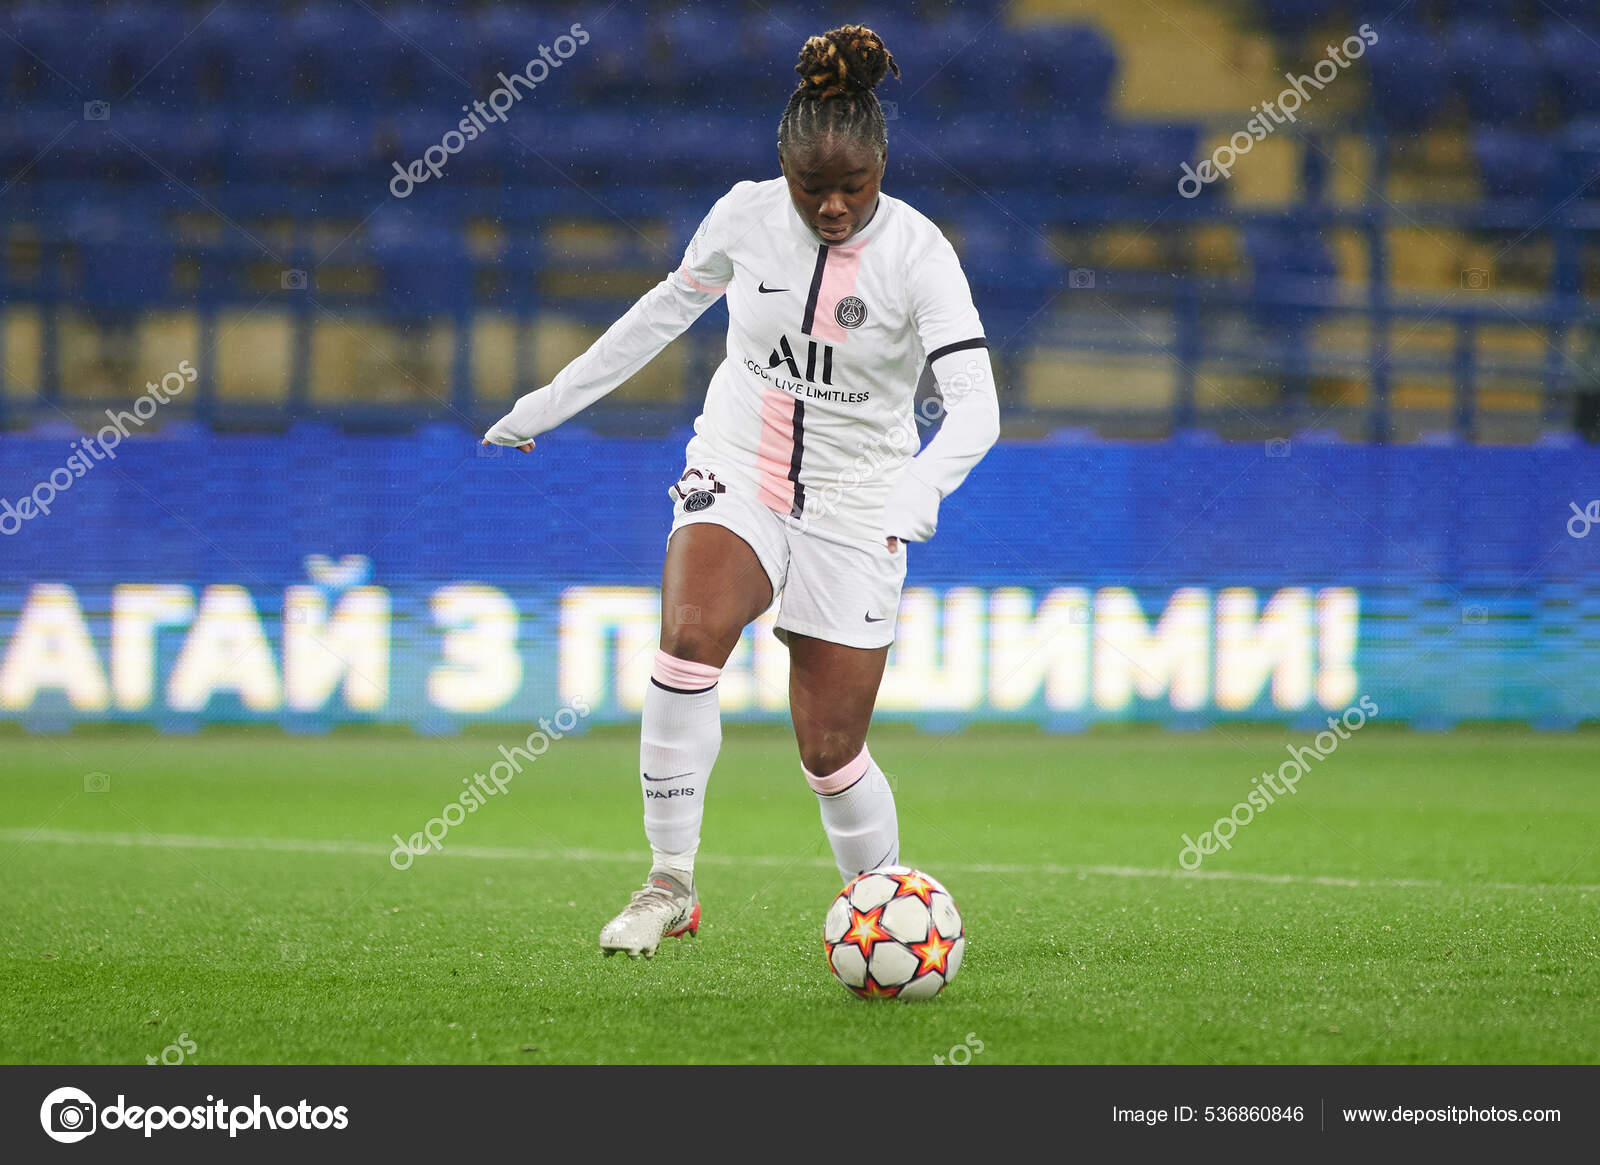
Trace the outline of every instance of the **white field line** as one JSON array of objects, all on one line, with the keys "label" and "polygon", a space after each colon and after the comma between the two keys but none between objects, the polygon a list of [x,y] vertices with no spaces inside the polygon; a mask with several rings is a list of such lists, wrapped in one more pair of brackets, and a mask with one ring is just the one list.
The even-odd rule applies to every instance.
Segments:
[{"label": "white field line", "polygon": [[[1589,893],[1600,891],[1600,885],[1560,883],[1448,882],[1426,879],[1375,879],[1236,871],[1210,871],[1099,865],[954,863],[940,862],[939,872],[985,875],[1143,878],[1359,888],[1413,888],[1531,892],[1562,890]],[[394,847],[366,841],[52,830],[0,829],[0,844],[44,843],[65,845],[329,854],[387,857]],[[423,854],[419,861],[439,856],[493,860],[555,861],[636,864],[643,860],[640,852],[614,852],[579,849],[559,850],[448,844],[437,854]],[[832,860],[824,857],[759,855],[747,856],[700,854],[696,863],[721,866],[802,867],[834,869]]]}]

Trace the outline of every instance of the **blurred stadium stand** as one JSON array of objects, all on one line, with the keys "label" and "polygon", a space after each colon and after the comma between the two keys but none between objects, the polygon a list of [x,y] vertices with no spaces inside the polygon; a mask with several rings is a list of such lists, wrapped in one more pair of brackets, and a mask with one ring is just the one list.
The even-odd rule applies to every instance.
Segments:
[{"label": "blurred stadium stand", "polygon": [[[1347,4],[1288,0],[1038,1],[868,6],[623,6],[587,11],[549,4],[25,0],[0,6],[0,425],[16,428],[125,400],[186,357],[203,370],[195,393],[171,411],[225,426],[273,426],[308,417],[389,428],[440,418],[479,426],[553,373],[671,267],[709,204],[736,180],[777,175],[773,136],[803,38],[849,18],[877,27],[905,72],[879,89],[891,117],[888,188],[939,220],[962,252],[999,364],[1009,432],[1160,437],[1197,428],[1250,440],[1312,428],[1353,440],[1561,440],[1592,407],[1600,316],[1600,0],[1415,0],[1383,20]],[[721,307],[586,421],[598,429],[673,429],[692,415],[721,345]],[[1363,20],[1372,20],[1379,42],[1197,199],[1178,195],[1179,166],[1204,158]],[[405,199],[391,196],[392,163],[411,161],[576,19],[591,40]]]}]

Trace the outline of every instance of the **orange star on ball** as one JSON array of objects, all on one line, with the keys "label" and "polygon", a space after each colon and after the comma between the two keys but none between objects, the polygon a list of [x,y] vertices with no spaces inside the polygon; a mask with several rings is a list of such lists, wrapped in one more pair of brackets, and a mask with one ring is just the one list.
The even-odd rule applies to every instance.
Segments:
[{"label": "orange star on ball", "polygon": [[931,907],[931,896],[935,888],[928,880],[918,873],[914,871],[907,874],[893,874],[889,875],[897,884],[896,897],[905,896],[915,896]]},{"label": "orange star on ball", "polygon": [[936,971],[947,975],[947,959],[955,944],[955,940],[942,937],[934,924],[930,923],[928,938],[922,943],[909,944],[909,949],[920,959],[916,974],[920,976],[930,971]]},{"label": "orange star on ball", "polygon": [[865,959],[870,958],[874,946],[881,941],[892,941],[892,937],[881,924],[881,917],[884,907],[880,906],[868,912],[862,912],[851,906],[851,926],[841,939],[840,944],[850,943],[856,945]]}]

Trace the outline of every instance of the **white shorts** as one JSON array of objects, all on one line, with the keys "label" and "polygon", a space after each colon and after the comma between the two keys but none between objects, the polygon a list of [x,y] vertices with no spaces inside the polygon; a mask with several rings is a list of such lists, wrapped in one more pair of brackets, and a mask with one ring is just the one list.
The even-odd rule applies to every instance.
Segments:
[{"label": "white shorts", "polygon": [[871,542],[823,533],[803,525],[801,519],[772,510],[748,487],[710,467],[690,467],[668,491],[675,503],[672,533],[689,524],[712,523],[730,530],[751,546],[771,582],[774,598],[781,597],[775,632],[787,644],[786,632],[858,648],[882,648],[892,643],[906,566],[906,547],[891,552],[883,541]]}]

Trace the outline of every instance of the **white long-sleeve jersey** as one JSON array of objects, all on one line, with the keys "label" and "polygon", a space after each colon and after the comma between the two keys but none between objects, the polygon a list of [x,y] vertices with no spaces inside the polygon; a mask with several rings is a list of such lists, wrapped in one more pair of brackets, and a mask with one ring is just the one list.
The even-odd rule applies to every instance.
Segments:
[{"label": "white long-sleeve jersey", "polygon": [[[526,395],[485,436],[492,443],[515,446],[546,432],[623,383],[725,293],[730,316],[726,355],[711,381],[687,454],[687,465],[706,464],[754,489],[767,506],[820,532],[878,540],[887,534],[919,541],[933,535],[940,499],[956,488],[999,436],[997,398],[982,326],[954,249],[930,219],[885,193],[868,224],[842,245],[824,244],[797,213],[781,178],[738,184],[718,201],[697,230],[677,271],[649,292],[547,386]],[[921,453],[912,402],[924,363],[931,363],[945,416],[939,433]]]}]

